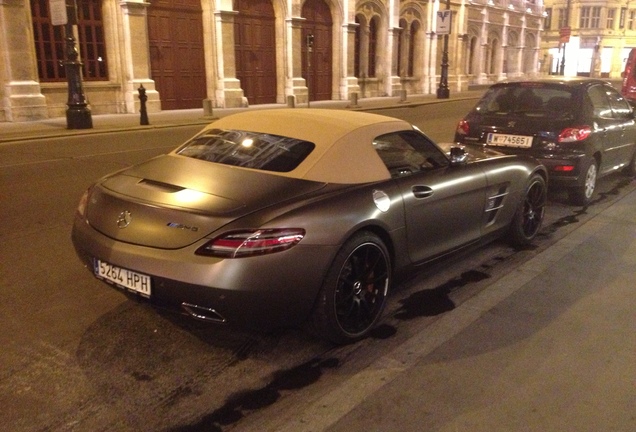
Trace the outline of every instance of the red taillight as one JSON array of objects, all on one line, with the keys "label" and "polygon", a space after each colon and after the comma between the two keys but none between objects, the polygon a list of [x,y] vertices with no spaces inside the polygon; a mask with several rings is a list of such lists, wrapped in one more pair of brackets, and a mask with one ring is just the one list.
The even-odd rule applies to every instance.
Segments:
[{"label": "red taillight", "polygon": [[456,133],[463,135],[468,135],[470,131],[469,123],[465,120],[461,120],[458,124],[456,131]]},{"label": "red taillight", "polygon": [[268,229],[244,231],[238,231],[227,233],[212,240],[197,250],[196,254],[228,258],[238,258],[273,253],[289,249],[301,241],[305,234],[304,229],[294,228],[287,228],[283,229]]},{"label": "red taillight", "polygon": [[90,193],[90,189],[87,189],[83,194],[78,204],[77,211],[77,212],[82,218],[85,217],[86,210],[88,202],[89,195]]},{"label": "red taillight", "polygon": [[574,166],[572,165],[558,165],[554,167],[553,170],[559,172],[570,172],[574,171]]},{"label": "red taillight", "polygon": [[576,142],[581,141],[585,139],[591,135],[592,131],[591,127],[587,126],[577,126],[575,127],[563,129],[556,140],[561,143]]}]

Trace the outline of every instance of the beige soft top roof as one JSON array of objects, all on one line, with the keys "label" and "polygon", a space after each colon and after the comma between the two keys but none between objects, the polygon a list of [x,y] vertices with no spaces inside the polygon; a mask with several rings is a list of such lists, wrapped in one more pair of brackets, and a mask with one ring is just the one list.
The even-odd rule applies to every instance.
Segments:
[{"label": "beige soft top roof", "polygon": [[278,175],[324,182],[343,183],[362,183],[382,180],[390,178],[389,172],[373,147],[373,140],[380,135],[396,131],[414,129],[408,122],[389,117],[367,113],[341,110],[297,108],[299,109],[277,109],[257,110],[240,113],[225,117],[209,125],[205,129],[229,129],[272,134],[304,140],[314,143],[316,147],[296,169],[287,173],[271,173]]}]

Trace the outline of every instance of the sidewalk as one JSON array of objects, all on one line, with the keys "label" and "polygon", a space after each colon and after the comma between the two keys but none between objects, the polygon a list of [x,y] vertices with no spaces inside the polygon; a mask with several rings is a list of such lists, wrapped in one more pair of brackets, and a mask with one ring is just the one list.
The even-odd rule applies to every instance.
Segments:
[{"label": "sidewalk", "polygon": [[[122,130],[143,129],[195,124],[205,125],[221,117],[234,113],[248,110],[286,108],[286,104],[270,104],[266,105],[258,105],[246,108],[218,109],[213,109],[212,116],[205,116],[203,108],[199,109],[164,111],[148,114],[150,125],[140,126],[140,114],[108,114],[92,116],[93,129],[67,129],[66,117],[62,117],[30,122],[0,122],[0,144],[18,141],[38,139],[112,132]],[[399,97],[383,97],[359,99],[357,106],[351,107],[349,101],[318,101],[310,103],[310,108],[326,108],[364,110],[366,111],[391,107],[408,106],[433,103],[443,103],[451,100],[476,99],[483,94],[483,89],[451,94],[450,99],[437,99],[435,95],[418,95],[408,96],[405,101],[401,101]],[[297,109],[307,108],[307,105],[296,105]]]},{"label": "sidewalk", "polygon": [[636,277],[636,189],[556,243],[453,310],[387,355],[351,375],[333,372],[335,384],[322,394],[306,396],[298,391],[289,403],[281,402],[276,415],[255,413],[238,424],[237,430],[244,432],[359,432],[457,432],[588,432],[611,431],[630,432],[636,430],[636,325],[634,281]]}]

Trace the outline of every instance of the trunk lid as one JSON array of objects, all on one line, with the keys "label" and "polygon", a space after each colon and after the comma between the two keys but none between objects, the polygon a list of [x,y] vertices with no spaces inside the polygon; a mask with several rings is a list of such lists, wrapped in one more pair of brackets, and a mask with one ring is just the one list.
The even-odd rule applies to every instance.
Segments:
[{"label": "trunk lid", "polygon": [[236,219],[264,208],[294,199],[322,188],[325,184],[239,168],[173,155],[164,155],[116,174],[106,179],[92,190],[87,209],[87,219],[91,226],[106,235],[119,241],[152,247],[170,249],[181,248],[193,243]]}]

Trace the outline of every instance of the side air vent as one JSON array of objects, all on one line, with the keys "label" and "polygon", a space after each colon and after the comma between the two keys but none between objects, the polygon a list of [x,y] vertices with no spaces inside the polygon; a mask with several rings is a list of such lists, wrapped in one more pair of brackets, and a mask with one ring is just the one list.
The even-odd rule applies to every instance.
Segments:
[{"label": "side air vent", "polygon": [[501,209],[504,205],[505,198],[508,194],[508,185],[501,185],[495,188],[487,198],[485,211],[487,216],[487,220],[486,224],[489,225],[493,223],[495,219],[499,209]]}]

